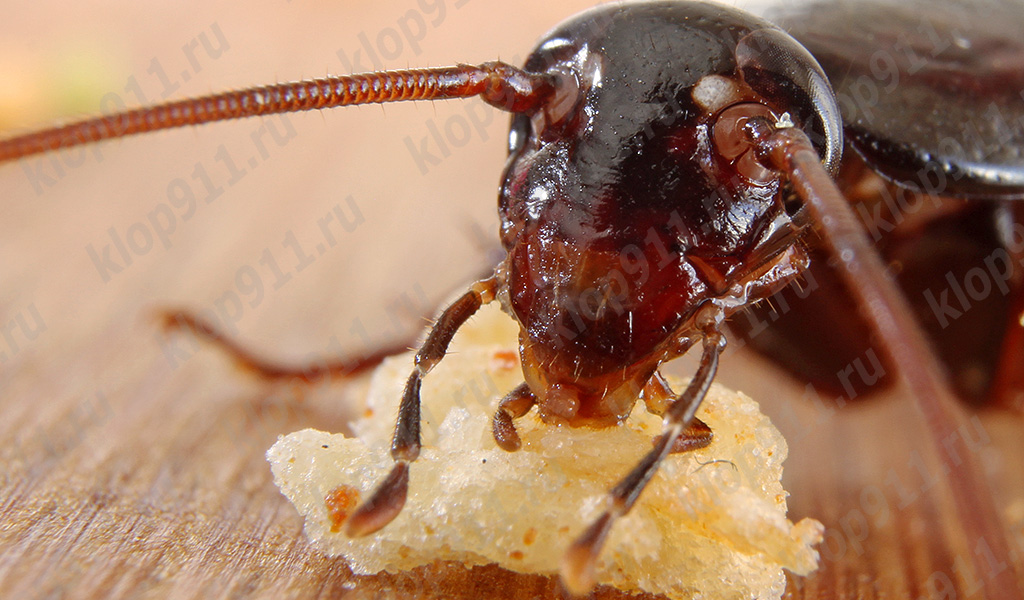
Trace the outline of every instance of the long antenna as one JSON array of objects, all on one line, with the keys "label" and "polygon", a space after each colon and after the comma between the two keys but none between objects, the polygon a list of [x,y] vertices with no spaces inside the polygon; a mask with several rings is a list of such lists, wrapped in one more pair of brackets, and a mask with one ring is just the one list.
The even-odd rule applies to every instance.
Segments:
[{"label": "long antenna", "polygon": [[[988,487],[980,475],[981,467],[958,431],[961,414],[940,367],[931,351],[907,301],[885,273],[884,265],[857,218],[824,168],[811,142],[801,130],[792,127],[776,129],[765,121],[755,122],[752,118],[749,131],[764,161],[787,175],[812,216],[830,255],[837,257],[840,264],[837,268],[849,291],[881,340],[882,346],[903,377],[925,422],[945,467],[960,525],[973,546],[971,556],[975,572],[984,583],[985,597],[991,600],[1011,600],[1021,597],[1008,543],[991,493],[980,493]],[[982,561],[985,547],[997,561],[1005,562],[1006,568],[988,577],[980,576],[993,568]]]},{"label": "long antenna", "polygon": [[526,72],[505,63],[494,61],[475,66],[467,65],[424,69],[385,71],[264,86],[175,101],[84,120],[53,128],[41,130],[0,141],[0,163],[37,154],[141,133],[253,116],[386,102],[464,98],[479,96],[491,105],[512,112],[527,112],[540,105],[554,90],[554,82],[549,75]]}]

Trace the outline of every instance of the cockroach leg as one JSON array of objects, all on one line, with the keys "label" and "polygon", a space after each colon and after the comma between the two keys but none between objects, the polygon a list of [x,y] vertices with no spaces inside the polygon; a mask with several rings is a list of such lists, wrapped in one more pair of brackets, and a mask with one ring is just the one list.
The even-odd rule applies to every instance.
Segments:
[{"label": "cockroach leg", "polygon": [[[363,373],[377,366],[388,357],[407,352],[416,347],[418,331],[394,342],[379,345],[362,353],[308,360],[305,364],[284,364],[261,356],[224,333],[211,323],[196,313],[185,309],[164,309],[156,312],[156,318],[164,333],[183,332],[207,343],[230,358],[240,370],[265,381],[285,381],[302,384],[320,383],[327,379],[343,379]],[[483,279],[493,272],[494,266],[479,274]],[[481,252],[486,252],[485,248],[481,247]]]},{"label": "cockroach leg", "polygon": [[471,289],[445,309],[433,327],[414,359],[415,366],[406,384],[392,441],[391,454],[395,464],[388,476],[374,491],[372,495],[358,507],[349,518],[346,528],[347,534],[352,537],[368,535],[385,526],[399,514],[405,503],[407,494],[409,467],[418,457],[421,448],[420,435],[420,390],[423,377],[433,369],[445,355],[455,333],[481,306],[494,300],[497,289],[497,280],[492,278],[474,283]]},{"label": "cockroach leg", "polygon": [[259,356],[219,330],[205,319],[187,310],[166,310],[157,314],[164,332],[181,331],[189,332],[197,338],[209,343],[232,359],[240,369],[261,379],[272,381],[286,380],[307,383],[320,382],[326,377],[343,378],[359,374],[377,366],[387,357],[407,351],[414,346],[415,340],[411,338],[374,349],[365,354],[310,362],[303,365],[290,365],[278,363]]},{"label": "cockroach leg", "polygon": [[[961,525],[972,547],[988,546],[997,560],[1011,565],[1009,547],[997,510],[990,494],[981,493],[987,486],[977,459],[957,431],[962,416],[935,356],[931,351],[907,301],[887,274],[882,261],[850,206],[822,166],[818,156],[806,134],[793,127],[778,127],[763,120],[750,119],[748,132],[764,162],[786,175],[812,216],[825,248],[839,261],[838,271],[893,364],[899,365],[901,374],[921,414],[945,469]],[[1007,569],[985,581],[986,598],[1017,598],[1014,570]],[[972,558],[976,572],[985,572],[987,566],[976,553]]]},{"label": "cockroach leg", "polygon": [[[656,371],[645,386],[641,395],[648,412],[662,417],[671,405],[676,395],[660,372]],[[710,445],[713,439],[713,432],[707,424],[695,416],[692,421],[679,436],[669,453],[681,453],[701,449]]]},{"label": "cockroach leg", "polygon": [[725,337],[721,334],[722,313],[715,307],[709,305],[698,318],[702,322],[703,351],[698,370],[685,390],[664,413],[664,432],[656,439],[654,447],[608,494],[608,508],[571,544],[564,557],[561,567],[562,580],[571,593],[581,595],[592,589],[596,582],[595,567],[597,558],[613,522],[630,510],[664,459],[677,448],[677,442],[694,422],[695,414],[708,391],[717,371],[719,357],[725,346]]},{"label": "cockroach leg", "polygon": [[713,433],[710,427],[704,422],[698,418],[694,417],[692,421],[682,432],[676,439],[669,451],[670,454],[684,453],[697,450],[708,447],[713,440]]},{"label": "cockroach leg", "polygon": [[519,450],[521,446],[521,441],[512,420],[524,416],[537,402],[536,397],[525,382],[518,386],[502,399],[493,418],[492,425],[492,431],[495,441],[500,448],[510,452]]},{"label": "cockroach leg", "polygon": [[667,411],[675,397],[675,395],[668,383],[659,371],[655,371],[643,388],[640,395],[648,412],[655,415],[662,416]]}]

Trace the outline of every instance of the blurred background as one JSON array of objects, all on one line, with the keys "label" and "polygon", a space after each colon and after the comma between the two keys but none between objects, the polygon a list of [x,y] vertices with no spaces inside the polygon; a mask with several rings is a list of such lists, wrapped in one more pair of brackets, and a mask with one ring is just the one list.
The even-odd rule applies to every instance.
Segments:
[{"label": "blurred background", "polygon": [[[357,395],[345,385],[308,389],[297,406],[291,392],[238,375],[221,355],[160,334],[151,316],[158,308],[187,307],[211,316],[262,355],[293,362],[341,348],[357,350],[408,337],[421,329],[435,306],[493,265],[497,241],[496,200],[508,118],[475,100],[363,107],[226,123],[137,137],[0,166],[0,314],[7,325],[0,338],[0,463],[0,587],[16,597],[72,597],[189,594],[374,593],[350,577],[342,563],[322,558],[302,540],[300,520],[273,486],[262,454],[278,435],[304,427],[343,431]],[[0,26],[0,128],[12,132],[115,107],[350,71],[473,63],[497,59],[520,64],[536,40],[558,21],[592,4],[588,1],[388,0],[361,2],[139,3],[115,0],[70,6],[47,0],[8,6]],[[877,440],[928,452],[909,401],[887,397],[836,414],[831,404],[808,400],[804,386],[740,351],[729,351],[721,381],[756,397],[791,441],[792,520],[813,515],[835,534],[821,574],[793,586],[796,595],[839,590],[848,598],[924,589],[931,575],[949,567],[952,553],[899,549],[899,540],[944,536],[946,502],[910,503],[905,521],[895,517],[901,489],[929,493],[900,449],[881,450]],[[1013,457],[993,449],[988,463],[993,477],[1020,472]],[[1018,422],[986,421],[993,436],[1013,436]],[[386,580],[415,597],[418,576]],[[672,370],[690,374],[693,364],[684,359]],[[850,529],[850,515],[862,517],[865,529]],[[554,590],[549,581],[521,589]],[[517,597],[515,586],[495,592]]]},{"label": "blurred background", "polygon": [[[248,334],[274,340],[276,353],[305,353],[316,336],[346,335],[355,314],[375,336],[400,333],[382,308],[391,299],[414,293],[434,304],[487,266],[486,252],[496,243],[496,190],[504,158],[506,116],[466,101],[367,107],[189,129],[103,145],[92,151],[3,168],[8,234],[4,248],[19,259],[5,261],[6,302],[37,305],[52,330],[125,326],[136,317],[130,313],[112,314],[119,323],[100,324],[85,306],[108,306],[132,296],[134,302],[209,307],[233,286],[239,268],[251,264],[268,288],[257,303],[254,291],[237,323]],[[33,6],[4,20],[2,42],[4,88],[0,126],[17,130],[127,104],[346,72],[351,67],[374,68],[367,44],[385,67],[434,66],[499,58],[519,62],[544,30],[585,4],[542,9],[539,2],[508,11],[488,2],[402,2],[389,3],[258,2],[241,6],[169,6],[104,3],[76,8]],[[340,204],[352,231],[333,230],[334,245],[324,238],[318,221]],[[119,253],[115,239],[132,237],[129,260]],[[81,311],[60,310],[70,291]],[[282,308],[304,304],[308,320]],[[400,328],[415,324],[412,315],[401,315]],[[102,257],[105,248],[113,253],[115,266]],[[100,255],[100,268],[88,248]],[[315,245],[328,242],[322,254]]]}]

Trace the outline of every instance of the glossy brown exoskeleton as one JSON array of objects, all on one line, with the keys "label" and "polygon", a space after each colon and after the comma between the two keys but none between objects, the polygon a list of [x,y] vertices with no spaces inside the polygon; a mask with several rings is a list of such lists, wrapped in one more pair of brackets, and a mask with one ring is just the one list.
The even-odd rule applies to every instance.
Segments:
[{"label": "glossy brown exoskeleton", "polygon": [[[699,4],[665,3],[590,11],[552,31],[526,63],[527,71],[553,74],[559,91],[550,109],[513,119],[508,166],[501,189],[502,242],[509,256],[497,273],[505,307],[520,323],[523,369],[542,416],[553,420],[608,425],[625,418],[639,393],[661,364],[701,338],[699,319],[718,319],[735,308],[768,294],[801,270],[806,262],[784,205],[787,187],[781,175],[763,166],[746,141],[741,123],[754,115],[777,121],[787,114],[816,139],[829,167],[836,165],[839,151],[838,113],[822,73],[786,35],[744,15],[722,13],[717,7]],[[767,48],[787,53],[800,67],[765,62],[760,51]],[[651,62],[650,54],[667,58]]]},{"label": "glossy brown exoskeleton", "polygon": [[[496,443],[510,452],[520,446],[513,421],[535,407],[545,422],[610,427],[624,420],[639,397],[664,420],[664,430],[647,456],[609,492],[607,508],[570,547],[561,569],[569,590],[583,593],[593,585],[593,565],[615,519],[628,511],[667,454],[708,444],[712,434],[694,415],[716,374],[726,316],[778,291],[808,267],[808,230],[822,241],[814,249],[838,258],[842,281],[910,385],[934,435],[957,460],[949,462],[951,487],[968,539],[984,539],[997,558],[1006,556],[1006,545],[991,507],[974,497],[977,476],[954,428],[944,382],[905,301],[884,275],[884,266],[831,179],[841,160],[843,121],[825,73],[799,43],[771,23],[731,8],[697,2],[650,2],[602,6],[570,19],[543,38],[522,71],[502,63],[368,74],[256,88],[126,112],[0,142],[0,161],[92,141],[146,131],[245,116],[375,102],[478,96],[514,114],[507,165],[500,192],[501,238],[507,254],[492,276],[479,282],[443,312],[420,349],[402,399],[392,446],[393,470],[346,522],[349,535],[367,535],[389,523],[405,505],[410,467],[420,453],[419,394],[422,378],[442,359],[456,330],[484,303],[496,301],[519,323],[524,381],[500,403],[492,425]],[[673,393],[658,373],[660,365],[700,343],[701,364],[688,387]],[[311,374],[263,363],[187,314],[176,321],[219,341],[242,362],[268,377]],[[1012,597],[1012,569],[1002,578],[985,581],[993,596]],[[345,374],[373,362],[374,357],[327,367]]]},{"label": "glossy brown exoskeleton", "polygon": [[[771,18],[809,49],[828,75],[839,99],[847,147],[838,183],[891,268],[924,327],[959,396],[973,403],[995,402],[1024,409],[1024,236],[1019,199],[1024,199],[1024,9],[1017,2],[885,2],[845,1],[795,5],[769,13]],[[785,292],[776,302],[752,307],[749,316],[736,318],[733,327],[746,334],[753,346],[819,387],[849,399],[892,381],[896,369],[870,347],[871,327],[861,321],[845,287],[828,264],[826,253],[812,247],[811,262],[801,293]],[[820,332],[827,327],[834,334],[826,338]]]}]

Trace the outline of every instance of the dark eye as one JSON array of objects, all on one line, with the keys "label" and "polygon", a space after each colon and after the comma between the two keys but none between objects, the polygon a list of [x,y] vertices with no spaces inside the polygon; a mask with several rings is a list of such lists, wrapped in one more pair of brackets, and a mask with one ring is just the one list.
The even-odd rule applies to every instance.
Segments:
[{"label": "dark eye", "polygon": [[577,74],[570,69],[557,67],[546,71],[555,80],[555,93],[545,101],[541,109],[534,112],[515,115],[512,120],[509,137],[509,154],[514,155],[520,153],[531,135],[548,140],[563,138],[578,112],[578,106],[582,99],[580,84]]},{"label": "dark eye", "polygon": [[745,82],[767,100],[776,114],[789,113],[794,122],[801,124],[822,157],[827,169],[834,174],[838,166],[842,149],[842,120],[833,92],[827,78],[814,58],[795,40],[783,31],[776,29],[760,29],[747,35],[738,42],[735,54],[738,67]]}]

